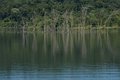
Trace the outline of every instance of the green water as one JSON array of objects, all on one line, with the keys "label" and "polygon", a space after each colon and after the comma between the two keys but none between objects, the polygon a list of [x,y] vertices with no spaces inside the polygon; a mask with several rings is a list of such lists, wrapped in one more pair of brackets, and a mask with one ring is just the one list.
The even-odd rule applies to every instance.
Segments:
[{"label": "green water", "polygon": [[120,34],[119,30],[115,30],[107,31],[109,30],[101,31],[86,31],[82,30],[84,31],[65,33],[58,33],[54,32],[46,33],[0,33],[0,80],[74,80],[72,79],[79,80],[120,80]]}]

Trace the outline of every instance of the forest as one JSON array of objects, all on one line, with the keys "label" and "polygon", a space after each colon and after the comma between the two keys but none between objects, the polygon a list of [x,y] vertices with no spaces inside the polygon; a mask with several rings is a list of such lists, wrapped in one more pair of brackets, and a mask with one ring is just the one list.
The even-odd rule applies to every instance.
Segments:
[{"label": "forest", "polygon": [[72,28],[84,27],[85,28],[94,28],[103,27],[101,28],[108,27],[119,27],[120,25],[120,0],[0,0],[0,31],[5,30],[13,30],[17,31],[21,30],[28,31],[42,31],[40,30],[46,31],[50,31],[63,30],[68,30]]}]

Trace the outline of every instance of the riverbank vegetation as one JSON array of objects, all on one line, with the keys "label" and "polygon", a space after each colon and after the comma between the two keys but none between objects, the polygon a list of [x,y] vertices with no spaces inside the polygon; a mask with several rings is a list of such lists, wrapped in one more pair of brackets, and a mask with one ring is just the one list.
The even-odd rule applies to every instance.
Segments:
[{"label": "riverbank vegetation", "polygon": [[0,0],[0,31],[5,30],[14,31],[12,30],[19,31],[54,31],[59,30],[68,31],[72,28],[73,29],[83,28],[87,29],[96,28],[107,28],[105,27],[114,28],[112,27],[117,28],[120,26],[120,0]]}]

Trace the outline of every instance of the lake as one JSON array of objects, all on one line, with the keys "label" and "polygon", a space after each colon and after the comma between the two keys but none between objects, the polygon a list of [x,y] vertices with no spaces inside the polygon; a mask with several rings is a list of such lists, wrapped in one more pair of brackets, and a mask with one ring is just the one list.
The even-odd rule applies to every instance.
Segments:
[{"label": "lake", "polygon": [[82,30],[80,31],[59,33],[55,32],[37,33],[0,33],[0,80],[120,80],[120,31],[118,30],[92,30],[86,31]]}]

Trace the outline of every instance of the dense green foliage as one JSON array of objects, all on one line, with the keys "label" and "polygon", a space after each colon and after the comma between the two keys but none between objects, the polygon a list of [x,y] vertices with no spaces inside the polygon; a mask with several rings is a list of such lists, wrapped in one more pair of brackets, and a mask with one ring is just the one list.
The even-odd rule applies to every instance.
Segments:
[{"label": "dense green foliage", "polygon": [[45,29],[49,27],[49,28],[53,30],[54,29],[57,27],[58,28],[78,27],[88,26],[88,25],[93,27],[100,26],[119,26],[120,24],[120,0],[0,0],[0,27],[11,27],[20,28],[24,26],[24,27],[29,28],[31,27],[37,29]]}]

